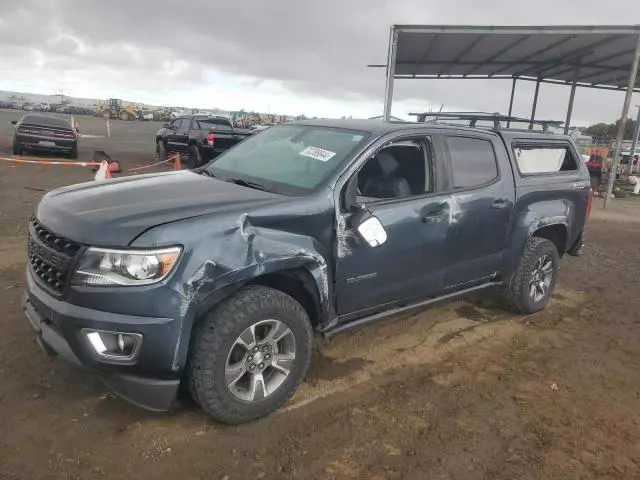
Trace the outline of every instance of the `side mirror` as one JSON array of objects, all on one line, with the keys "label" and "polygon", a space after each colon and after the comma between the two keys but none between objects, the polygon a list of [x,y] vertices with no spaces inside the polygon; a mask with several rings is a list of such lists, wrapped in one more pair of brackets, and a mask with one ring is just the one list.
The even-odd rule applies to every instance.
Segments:
[{"label": "side mirror", "polygon": [[370,216],[357,225],[357,230],[362,239],[363,239],[372,247],[377,247],[384,244],[387,240],[387,234],[382,224],[378,218],[374,216]]},{"label": "side mirror", "polygon": [[360,212],[355,214],[352,219],[351,222],[352,227],[356,229],[358,233],[358,236],[372,247],[376,247],[384,244],[387,240],[387,234],[382,224],[378,218],[373,215],[367,210],[361,210]]},{"label": "side mirror", "polygon": [[13,120],[9,123],[11,123],[11,125],[15,125],[17,124],[17,120]]}]

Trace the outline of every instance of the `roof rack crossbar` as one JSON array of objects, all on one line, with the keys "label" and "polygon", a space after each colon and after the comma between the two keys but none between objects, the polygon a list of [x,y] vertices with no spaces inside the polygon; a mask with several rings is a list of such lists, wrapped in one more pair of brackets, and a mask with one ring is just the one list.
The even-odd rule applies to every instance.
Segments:
[{"label": "roof rack crossbar", "polygon": [[494,113],[480,112],[421,112],[419,113],[409,113],[409,115],[417,117],[417,121],[421,123],[425,123],[427,118],[434,117],[430,122],[437,123],[439,118],[450,120],[454,120],[469,121],[469,127],[476,127],[478,121],[490,121],[494,123],[494,128],[498,129],[502,128],[501,122],[526,123],[533,125],[538,125],[542,126],[543,131],[547,131],[550,126],[560,127],[565,122],[554,120],[532,120],[527,118],[505,115],[498,112]]}]

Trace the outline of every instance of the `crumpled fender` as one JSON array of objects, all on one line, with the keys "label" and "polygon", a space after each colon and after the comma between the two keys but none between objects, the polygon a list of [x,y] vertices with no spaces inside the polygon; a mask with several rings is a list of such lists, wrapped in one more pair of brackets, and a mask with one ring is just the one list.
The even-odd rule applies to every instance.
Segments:
[{"label": "crumpled fender", "polygon": [[216,243],[211,255],[211,259],[206,259],[193,275],[188,279],[184,288],[185,308],[203,302],[213,293],[230,285],[240,284],[267,273],[304,267],[314,277],[324,312],[328,301],[328,275],[326,261],[316,240],[310,237],[262,227],[254,227],[248,215],[242,214],[236,227],[226,230],[220,243]]},{"label": "crumpled fender", "polygon": [[169,284],[180,296],[179,315],[181,323],[173,363],[174,370],[181,369],[186,359],[191,328],[197,317],[249,281],[259,276],[278,271],[303,268],[314,278],[320,303],[321,322],[327,320],[329,313],[329,274],[326,258],[321,246],[313,237],[256,225],[263,217],[253,218],[245,213],[235,217],[235,222],[228,216],[225,227],[214,232],[197,231],[197,226],[185,225],[182,236],[193,232],[190,243],[190,249],[181,260],[180,271],[175,273]]}]

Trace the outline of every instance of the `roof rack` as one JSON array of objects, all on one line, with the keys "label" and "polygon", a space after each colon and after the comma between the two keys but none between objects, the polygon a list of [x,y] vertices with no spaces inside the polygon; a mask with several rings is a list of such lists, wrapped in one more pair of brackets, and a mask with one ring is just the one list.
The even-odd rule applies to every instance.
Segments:
[{"label": "roof rack", "polygon": [[492,121],[495,129],[502,129],[501,122],[507,122],[507,129],[513,121],[513,123],[528,123],[531,130],[534,125],[541,125],[543,131],[547,132],[550,126],[557,127],[562,126],[564,122],[553,120],[532,120],[527,118],[505,115],[498,112],[493,113],[481,112],[425,112],[421,113],[409,113],[409,115],[417,117],[417,121],[424,124],[429,116],[434,118],[428,123],[437,123],[440,118],[448,120],[458,120],[469,121],[469,127],[476,127],[477,121]]}]

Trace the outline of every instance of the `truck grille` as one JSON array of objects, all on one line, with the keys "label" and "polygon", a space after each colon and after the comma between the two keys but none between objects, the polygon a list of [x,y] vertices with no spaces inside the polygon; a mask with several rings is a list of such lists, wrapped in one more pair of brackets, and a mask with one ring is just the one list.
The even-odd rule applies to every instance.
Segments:
[{"label": "truck grille", "polygon": [[52,233],[42,226],[36,219],[32,218],[29,227],[28,254],[31,267],[34,274],[41,280],[43,285],[53,293],[59,295],[63,293],[71,272],[73,260],[81,249],[81,245]]}]

